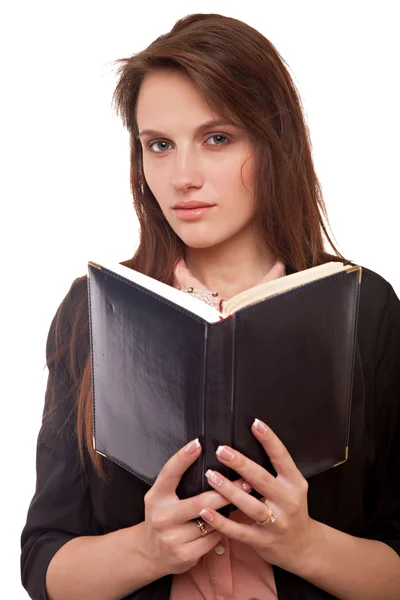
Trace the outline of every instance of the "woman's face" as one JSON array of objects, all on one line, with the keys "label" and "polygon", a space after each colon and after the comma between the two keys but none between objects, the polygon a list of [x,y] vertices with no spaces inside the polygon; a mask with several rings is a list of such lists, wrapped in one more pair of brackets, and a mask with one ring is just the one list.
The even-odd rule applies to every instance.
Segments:
[{"label": "woman's face", "polygon": [[[142,145],[144,174],[148,185],[158,202],[171,227],[187,246],[194,248],[204,248],[216,245],[252,229],[252,220],[255,208],[253,175],[254,169],[253,150],[245,130],[230,124],[201,126],[206,122],[216,118],[203,96],[189,78],[182,73],[161,71],[147,75],[140,88],[137,106],[137,120],[140,140]],[[204,210],[188,209],[177,210],[174,205],[191,201],[208,203],[213,206]]]}]

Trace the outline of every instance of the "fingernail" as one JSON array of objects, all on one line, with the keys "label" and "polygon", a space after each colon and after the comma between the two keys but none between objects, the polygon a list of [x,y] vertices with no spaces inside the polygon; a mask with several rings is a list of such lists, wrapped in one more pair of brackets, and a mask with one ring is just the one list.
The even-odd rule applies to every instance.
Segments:
[{"label": "fingernail", "polygon": [[195,452],[200,446],[200,444],[198,438],[196,438],[196,439],[190,442],[185,448],[185,452],[189,454],[191,454]]},{"label": "fingernail", "polygon": [[247,481],[243,480],[242,484],[242,488],[246,491],[251,491],[253,489],[252,487]]},{"label": "fingernail", "polygon": [[220,487],[223,485],[224,481],[223,477],[221,475],[216,472],[209,469],[205,474],[205,475],[209,481],[213,483],[215,486]]},{"label": "fingernail", "polygon": [[234,454],[230,451],[224,446],[219,446],[216,451],[216,454],[222,458],[226,460],[231,460],[234,458]]},{"label": "fingernail", "polygon": [[265,423],[256,418],[253,423],[254,426],[257,430],[258,431],[262,433],[266,433],[268,430],[268,428]]},{"label": "fingernail", "polygon": [[206,521],[211,522],[213,519],[214,518],[212,513],[205,509],[204,509],[199,512],[200,516]]}]

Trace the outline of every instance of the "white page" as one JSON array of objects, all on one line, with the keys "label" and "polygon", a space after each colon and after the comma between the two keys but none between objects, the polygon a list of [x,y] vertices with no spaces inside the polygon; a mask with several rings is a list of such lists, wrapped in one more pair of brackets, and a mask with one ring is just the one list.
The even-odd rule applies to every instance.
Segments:
[{"label": "white page", "polygon": [[[116,263],[109,263],[103,262],[101,266],[113,272],[130,281],[134,282],[143,287],[169,300],[173,303],[184,308],[210,323],[219,322],[221,315],[218,310],[186,292],[183,292],[173,287],[127,267]],[[89,261],[95,264],[101,264],[94,261]]]}]

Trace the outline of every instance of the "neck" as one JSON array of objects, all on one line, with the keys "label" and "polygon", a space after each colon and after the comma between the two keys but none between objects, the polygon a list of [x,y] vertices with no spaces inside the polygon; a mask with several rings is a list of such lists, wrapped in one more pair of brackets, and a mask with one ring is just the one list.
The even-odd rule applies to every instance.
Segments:
[{"label": "neck", "polygon": [[242,234],[209,248],[198,248],[186,247],[185,254],[185,259],[187,266],[194,276],[210,290],[218,292],[221,298],[230,298],[236,294],[252,287],[268,273],[275,263],[276,258],[267,248],[263,248],[257,243],[253,234]]}]

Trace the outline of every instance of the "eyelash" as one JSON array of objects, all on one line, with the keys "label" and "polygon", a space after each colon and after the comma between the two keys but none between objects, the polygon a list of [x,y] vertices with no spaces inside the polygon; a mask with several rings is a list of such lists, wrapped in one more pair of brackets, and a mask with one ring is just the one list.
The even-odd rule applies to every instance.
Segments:
[{"label": "eyelash", "polygon": [[[154,145],[162,142],[169,143],[164,140],[160,139],[161,140],[155,140],[148,143],[147,146],[154,154],[161,154],[165,151],[161,151],[153,152],[152,147]],[[227,142],[230,143],[232,139],[228,136],[223,134],[213,134],[207,139],[210,139],[214,137],[220,137],[224,138],[229,141]],[[224,146],[228,144],[226,143],[222,144],[212,144],[217,147],[220,146]]]}]

